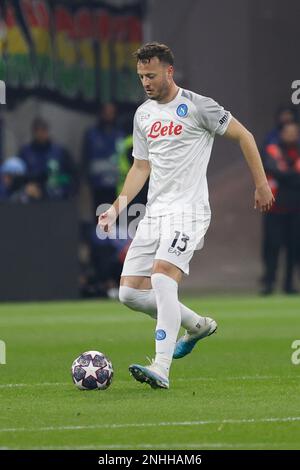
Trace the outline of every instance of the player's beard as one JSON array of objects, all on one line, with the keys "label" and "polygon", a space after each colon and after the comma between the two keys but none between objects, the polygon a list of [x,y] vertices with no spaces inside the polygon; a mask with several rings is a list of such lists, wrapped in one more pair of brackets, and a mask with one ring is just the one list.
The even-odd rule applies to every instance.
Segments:
[{"label": "player's beard", "polygon": [[165,81],[160,88],[156,94],[151,96],[151,95],[147,97],[152,100],[159,101],[163,100],[168,94],[169,90],[169,85],[167,81]]}]

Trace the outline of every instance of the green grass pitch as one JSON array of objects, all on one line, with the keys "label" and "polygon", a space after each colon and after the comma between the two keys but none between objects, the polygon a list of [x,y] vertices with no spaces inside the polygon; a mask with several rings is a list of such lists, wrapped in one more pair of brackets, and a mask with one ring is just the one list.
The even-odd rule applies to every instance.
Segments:
[{"label": "green grass pitch", "polygon": [[[0,339],[6,342],[6,365],[0,365],[0,448],[19,449],[249,449],[300,449],[300,367],[291,362],[293,340],[300,340],[300,298],[276,297],[271,298],[243,297],[222,297],[184,298],[185,303],[197,311],[213,316],[219,323],[218,333],[200,342],[191,355],[172,363],[170,390],[154,390],[130,377],[128,367],[132,362],[147,363],[146,356],[154,356],[154,321],[143,314],[131,311],[117,302],[103,301],[15,304],[1,304],[0,309]],[[70,375],[70,366],[75,357],[87,350],[99,350],[109,356],[116,372],[112,386],[107,391],[78,391],[72,383]]]}]

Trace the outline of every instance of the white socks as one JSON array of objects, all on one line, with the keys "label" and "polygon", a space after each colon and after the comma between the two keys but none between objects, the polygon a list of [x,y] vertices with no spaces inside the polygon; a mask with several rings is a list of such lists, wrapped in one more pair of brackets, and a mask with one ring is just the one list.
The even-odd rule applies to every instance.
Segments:
[{"label": "white socks", "polygon": [[156,363],[162,366],[168,375],[178,334],[180,328],[181,320],[180,306],[178,300],[178,286],[177,282],[167,275],[160,273],[155,273],[151,276],[152,286],[156,296],[157,308],[156,346],[155,364]]},{"label": "white socks", "polygon": [[[205,323],[205,319],[178,301],[178,286],[177,282],[168,276],[160,273],[154,273],[151,278],[153,289],[148,289],[142,290],[120,285],[119,294],[119,298],[122,303],[134,310],[143,312],[155,319],[158,317],[156,332],[160,339],[156,339],[156,356],[155,361],[165,368],[167,376],[169,370],[178,333],[181,324],[187,330],[189,334],[196,334]],[[163,339],[164,334],[158,330],[164,331],[167,338]]]},{"label": "white socks", "polygon": [[[119,294],[119,300],[133,310],[144,312],[156,320],[157,317],[157,304],[154,289],[148,289],[142,290],[120,285]],[[181,326],[187,330],[189,334],[193,334],[197,333],[200,327],[204,326],[205,322],[204,317],[202,317],[181,303],[179,303],[181,316]]]},{"label": "white socks", "polygon": [[133,310],[137,311],[141,311],[147,314],[156,319],[157,315],[157,309],[155,295],[153,289],[141,290],[143,289],[137,289],[125,286],[120,286],[119,291],[119,298],[120,302],[124,304]]}]

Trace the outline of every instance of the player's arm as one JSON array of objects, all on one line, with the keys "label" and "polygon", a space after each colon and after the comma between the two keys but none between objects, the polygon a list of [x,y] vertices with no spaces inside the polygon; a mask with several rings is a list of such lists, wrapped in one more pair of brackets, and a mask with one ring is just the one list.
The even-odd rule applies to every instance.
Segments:
[{"label": "player's arm", "polygon": [[141,160],[134,157],[134,162],[127,175],[121,192],[116,200],[112,205],[116,211],[117,217],[121,211],[127,207],[127,206],[135,197],[141,190],[145,184],[150,174],[150,165],[148,160]]},{"label": "player's arm", "polygon": [[224,134],[228,138],[238,142],[252,174],[256,189],[255,190],[255,196],[254,209],[258,208],[262,211],[266,211],[270,209],[274,201],[274,198],[268,183],[261,159],[254,137],[239,121],[232,117]]},{"label": "player's arm", "polygon": [[98,222],[101,228],[106,232],[108,232],[117,219],[121,211],[127,207],[127,206],[135,197],[142,189],[150,174],[150,165],[148,160],[145,160],[134,158],[134,162],[127,175],[121,192],[110,208],[99,216]]}]

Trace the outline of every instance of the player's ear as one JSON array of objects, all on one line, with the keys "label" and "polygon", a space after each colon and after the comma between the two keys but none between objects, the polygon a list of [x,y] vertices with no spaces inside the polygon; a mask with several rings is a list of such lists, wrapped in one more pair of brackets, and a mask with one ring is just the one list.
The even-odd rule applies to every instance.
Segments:
[{"label": "player's ear", "polygon": [[167,70],[167,74],[169,79],[171,79],[172,78],[174,73],[174,69],[172,65],[168,65]]}]

